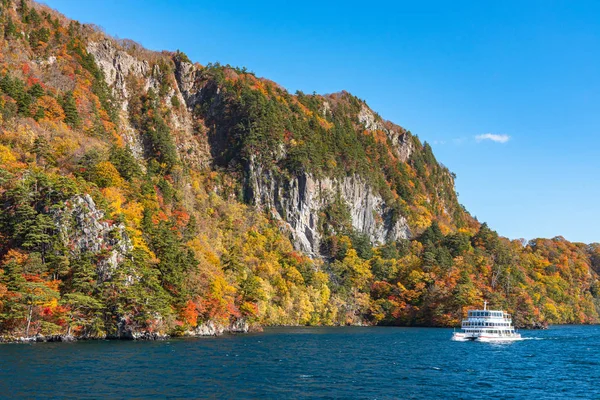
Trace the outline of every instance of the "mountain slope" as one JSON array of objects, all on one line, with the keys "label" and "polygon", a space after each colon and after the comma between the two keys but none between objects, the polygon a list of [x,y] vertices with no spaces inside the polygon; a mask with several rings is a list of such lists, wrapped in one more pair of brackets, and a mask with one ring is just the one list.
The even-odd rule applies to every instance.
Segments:
[{"label": "mountain slope", "polygon": [[550,323],[589,323],[598,321],[597,246],[570,243],[561,238],[524,243],[506,240],[471,217],[457,201],[453,174],[436,161],[430,146],[399,126],[383,120],[363,101],[345,92],[326,96],[289,93],[278,85],[237,67],[193,64],[182,52],[149,52],[132,41],[111,39],[97,29],[74,22],[43,6],[25,1],[2,1],[0,180],[0,330],[5,335],[66,334],[87,337],[134,337],[161,334],[210,334],[228,330],[247,330],[249,325],[290,324],[387,324],[456,325],[467,308],[487,300],[514,313],[521,327]]}]

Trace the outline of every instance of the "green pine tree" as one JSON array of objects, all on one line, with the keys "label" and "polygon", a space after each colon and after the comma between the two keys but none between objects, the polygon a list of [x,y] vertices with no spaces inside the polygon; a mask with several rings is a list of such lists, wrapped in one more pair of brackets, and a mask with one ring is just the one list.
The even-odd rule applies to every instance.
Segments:
[{"label": "green pine tree", "polygon": [[62,98],[61,105],[64,111],[65,115],[64,122],[71,126],[71,127],[78,128],[81,126],[81,120],[72,91],[68,91],[70,92],[66,92]]}]

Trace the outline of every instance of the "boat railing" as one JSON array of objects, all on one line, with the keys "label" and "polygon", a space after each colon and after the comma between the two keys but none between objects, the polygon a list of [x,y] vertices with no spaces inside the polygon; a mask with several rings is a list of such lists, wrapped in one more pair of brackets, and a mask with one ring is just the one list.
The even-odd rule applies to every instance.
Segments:
[{"label": "boat railing", "polygon": [[488,322],[507,323],[512,324],[512,319],[503,319],[483,318],[470,318],[468,319],[463,319],[462,322]]},{"label": "boat railing", "polygon": [[[501,323],[504,325],[500,325],[494,324],[496,325],[490,325],[495,323],[491,322],[483,321],[467,321],[463,320],[461,323],[461,326],[478,326],[476,327],[484,326],[482,327],[491,326],[501,326],[512,327],[512,323],[510,321],[506,321],[498,322],[498,324]],[[475,324],[475,322],[479,322],[479,324]],[[489,324],[487,325],[484,324]]]},{"label": "boat railing", "polygon": [[468,317],[467,319],[463,319],[464,321],[469,320],[473,321],[478,320],[490,321],[490,320],[494,321],[505,322],[512,322],[512,319],[510,318],[489,317],[488,317]]}]

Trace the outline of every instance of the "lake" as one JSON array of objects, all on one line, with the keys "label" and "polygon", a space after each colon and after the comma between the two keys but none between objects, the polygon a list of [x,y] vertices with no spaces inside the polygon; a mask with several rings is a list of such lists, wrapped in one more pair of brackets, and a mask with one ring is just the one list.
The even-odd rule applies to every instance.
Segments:
[{"label": "lake", "polygon": [[320,328],[316,327],[266,329],[263,333],[207,338],[146,342],[98,341],[66,343],[0,344],[0,396],[38,398],[193,398],[328,399],[461,398],[470,399],[486,397],[510,399],[600,398],[600,326],[555,326],[545,331],[521,331],[526,340],[508,344],[496,344],[450,341],[452,329],[417,328],[355,327]]}]

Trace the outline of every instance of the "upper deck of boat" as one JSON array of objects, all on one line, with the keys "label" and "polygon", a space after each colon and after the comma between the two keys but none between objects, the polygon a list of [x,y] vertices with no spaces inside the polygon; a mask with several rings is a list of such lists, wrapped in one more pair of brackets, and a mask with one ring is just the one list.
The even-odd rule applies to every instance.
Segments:
[{"label": "upper deck of boat", "polygon": [[499,310],[469,310],[468,313],[468,319],[474,318],[491,319],[493,318],[510,319],[511,315],[503,311]]}]

